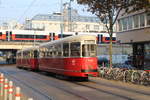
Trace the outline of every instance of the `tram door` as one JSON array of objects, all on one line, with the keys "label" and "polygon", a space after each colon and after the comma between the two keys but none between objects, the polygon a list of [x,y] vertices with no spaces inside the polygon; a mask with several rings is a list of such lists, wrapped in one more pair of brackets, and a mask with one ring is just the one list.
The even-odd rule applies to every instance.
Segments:
[{"label": "tram door", "polygon": [[144,69],[144,44],[133,44],[133,64],[136,68],[140,69]]}]

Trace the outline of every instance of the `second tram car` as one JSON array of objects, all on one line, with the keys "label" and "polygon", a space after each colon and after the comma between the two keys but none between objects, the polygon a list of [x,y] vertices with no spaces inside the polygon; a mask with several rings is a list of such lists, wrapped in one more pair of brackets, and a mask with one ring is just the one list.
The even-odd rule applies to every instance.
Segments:
[{"label": "second tram car", "polygon": [[31,47],[33,48],[29,48],[22,50],[18,51],[17,53],[16,66],[20,68],[24,68],[29,69],[36,71],[38,70],[38,50],[37,52],[38,48],[39,47]]}]

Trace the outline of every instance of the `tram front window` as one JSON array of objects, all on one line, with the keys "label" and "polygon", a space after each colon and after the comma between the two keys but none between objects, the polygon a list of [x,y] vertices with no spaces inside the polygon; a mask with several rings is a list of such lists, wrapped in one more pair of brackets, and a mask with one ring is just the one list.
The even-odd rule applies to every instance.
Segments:
[{"label": "tram front window", "polygon": [[96,55],[96,45],[94,44],[86,44],[82,45],[82,56],[85,57],[95,57]]},{"label": "tram front window", "polygon": [[80,43],[78,42],[73,42],[75,43],[71,43],[70,48],[71,52],[71,56],[78,57],[80,56]]}]

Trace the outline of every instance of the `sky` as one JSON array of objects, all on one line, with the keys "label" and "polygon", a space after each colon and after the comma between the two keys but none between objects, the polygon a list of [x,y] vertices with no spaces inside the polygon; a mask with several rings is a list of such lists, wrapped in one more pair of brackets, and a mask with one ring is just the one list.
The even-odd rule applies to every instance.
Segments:
[{"label": "sky", "polygon": [[[21,22],[19,23],[24,23],[24,20],[27,18],[31,18],[37,14],[50,14],[54,12],[59,12],[60,10],[61,0],[0,0],[0,23],[2,23],[8,21],[15,20]],[[93,16],[95,15],[90,14],[92,13],[86,11],[86,7],[82,5],[78,5],[76,2],[76,0],[74,0],[72,3],[72,7],[76,9],[78,9],[78,11],[80,15]],[[69,0],[62,0],[64,4],[65,3],[70,1]]]}]

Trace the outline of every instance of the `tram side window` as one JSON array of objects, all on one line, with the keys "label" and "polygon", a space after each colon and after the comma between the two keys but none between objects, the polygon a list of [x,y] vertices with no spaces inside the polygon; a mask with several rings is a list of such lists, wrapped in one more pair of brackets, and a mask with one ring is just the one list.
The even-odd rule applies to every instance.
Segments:
[{"label": "tram side window", "polygon": [[34,55],[33,51],[29,51],[31,52],[28,52],[28,58],[33,58],[34,56]]},{"label": "tram side window", "polygon": [[61,45],[56,45],[56,53],[57,55],[55,56],[60,57],[62,54]]},{"label": "tram side window", "polygon": [[69,43],[64,43],[63,46],[63,55],[64,57],[68,57],[69,55]]},{"label": "tram side window", "polygon": [[46,57],[44,58],[48,57],[48,48],[44,47],[43,48],[43,57]]},{"label": "tram side window", "polygon": [[71,56],[79,57],[80,55],[80,43],[78,42],[74,42],[76,43],[71,43],[70,47],[71,51]]},{"label": "tram side window", "polygon": [[42,57],[43,55],[41,48],[39,51],[39,57]]},{"label": "tram side window", "polygon": [[34,58],[37,58],[38,56],[38,51],[36,49],[34,52]]},{"label": "tram side window", "polygon": [[62,54],[61,45],[58,45],[58,56],[62,56]]},{"label": "tram side window", "polygon": [[24,52],[23,53],[23,58],[26,58],[27,60],[28,56],[28,52],[26,51]]},{"label": "tram side window", "polygon": [[48,52],[48,57],[52,57],[52,50],[49,49]]},{"label": "tram side window", "polygon": [[56,45],[52,47],[52,49],[53,55],[51,56],[56,57],[58,55],[57,46]]},{"label": "tram side window", "polygon": [[53,55],[53,46],[50,46],[46,49],[49,49],[47,51],[47,55],[48,57],[52,57]]},{"label": "tram side window", "polygon": [[86,44],[82,45],[82,56],[85,57],[95,57],[96,55],[96,45],[94,44]]},{"label": "tram side window", "polygon": [[21,53],[17,53],[17,59],[21,59]]},{"label": "tram side window", "polygon": [[40,50],[39,55],[40,58],[46,57],[46,51],[44,47],[43,46]]}]

